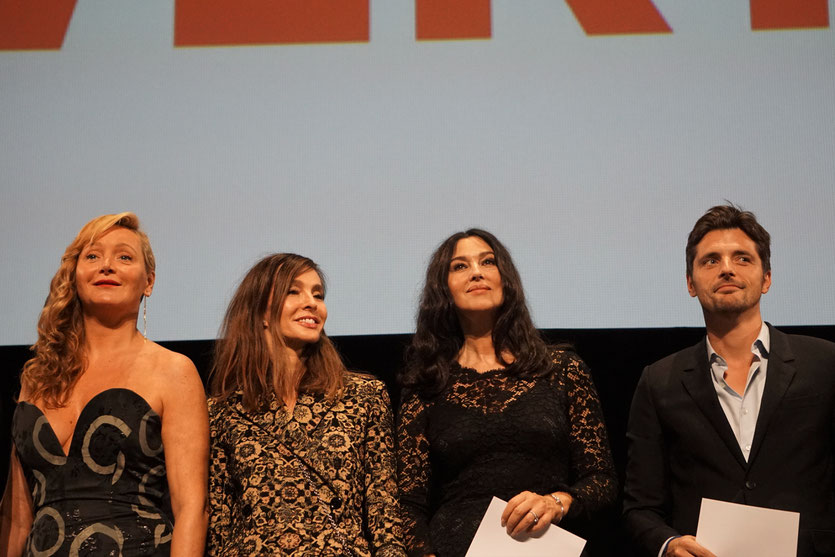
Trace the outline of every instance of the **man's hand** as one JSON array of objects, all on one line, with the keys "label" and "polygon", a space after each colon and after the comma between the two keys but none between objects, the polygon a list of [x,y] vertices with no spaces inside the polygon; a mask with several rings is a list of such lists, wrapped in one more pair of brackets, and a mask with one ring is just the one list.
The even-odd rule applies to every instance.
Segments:
[{"label": "man's hand", "polygon": [[697,542],[695,537],[689,535],[676,538],[670,541],[665,552],[665,557],[717,557]]}]

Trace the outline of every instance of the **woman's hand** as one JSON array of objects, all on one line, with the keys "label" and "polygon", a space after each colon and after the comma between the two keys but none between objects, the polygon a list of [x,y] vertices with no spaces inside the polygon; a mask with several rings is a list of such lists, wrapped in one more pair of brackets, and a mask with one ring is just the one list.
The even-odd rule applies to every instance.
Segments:
[{"label": "woman's hand", "polygon": [[569,494],[562,492],[556,493],[562,503],[562,508],[551,494],[541,495],[528,491],[524,491],[511,499],[502,514],[502,526],[506,527],[507,533],[513,537],[518,537],[524,534],[534,534],[545,529],[549,523],[558,524],[567,512],[573,499]]},{"label": "woman's hand", "polygon": [[24,474],[13,443],[12,445],[9,476],[0,507],[0,554],[12,557],[23,555],[25,545],[33,520],[33,505]]}]

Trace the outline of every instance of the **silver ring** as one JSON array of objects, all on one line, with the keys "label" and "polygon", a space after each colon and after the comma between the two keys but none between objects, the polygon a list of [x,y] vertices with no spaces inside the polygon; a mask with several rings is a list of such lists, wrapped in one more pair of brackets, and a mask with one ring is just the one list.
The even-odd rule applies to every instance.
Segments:
[{"label": "silver ring", "polygon": [[537,514],[532,510],[529,510],[529,514],[530,512],[534,517],[533,524],[538,524],[539,518]]}]

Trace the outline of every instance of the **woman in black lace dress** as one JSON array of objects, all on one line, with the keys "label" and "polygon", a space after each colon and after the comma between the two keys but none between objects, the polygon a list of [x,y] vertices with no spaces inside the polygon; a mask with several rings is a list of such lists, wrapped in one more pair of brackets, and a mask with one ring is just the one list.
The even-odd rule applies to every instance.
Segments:
[{"label": "woman in black lace dress", "polygon": [[587,367],[569,347],[548,348],[530,319],[518,273],[506,248],[489,232],[473,229],[452,235],[439,246],[430,262],[420,303],[416,332],[407,353],[407,367],[401,378],[403,397],[398,420],[398,457],[406,542],[410,555],[464,556],[493,495],[509,502],[501,519],[509,534],[518,537],[541,531],[549,524],[588,518],[592,513],[615,502],[616,478],[598,399]]}]

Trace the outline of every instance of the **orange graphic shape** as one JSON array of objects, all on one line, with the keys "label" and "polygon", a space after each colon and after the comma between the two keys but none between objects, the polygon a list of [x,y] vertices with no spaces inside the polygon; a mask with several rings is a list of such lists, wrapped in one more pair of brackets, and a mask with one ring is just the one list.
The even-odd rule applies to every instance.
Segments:
[{"label": "orange graphic shape", "polygon": [[0,50],[57,50],[61,48],[71,18],[76,4],[76,0],[0,0]]},{"label": "orange graphic shape", "polygon": [[828,0],[751,0],[750,4],[751,14],[751,24],[752,30],[770,30],[816,28],[829,28]]},{"label": "orange graphic shape", "polygon": [[653,34],[658,33],[671,33],[672,30],[651,0],[565,0],[587,35]]},{"label": "orange graphic shape", "polygon": [[491,7],[490,0],[416,0],[416,40],[485,39],[491,37]]},{"label": "orange graphic shape", "polygon": [[350,42],[369,42],[369,0],[175,0],[174,43],[176,47],[269,44]]}]

